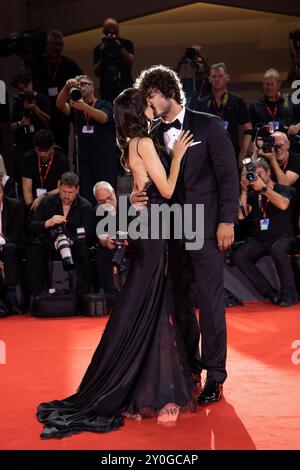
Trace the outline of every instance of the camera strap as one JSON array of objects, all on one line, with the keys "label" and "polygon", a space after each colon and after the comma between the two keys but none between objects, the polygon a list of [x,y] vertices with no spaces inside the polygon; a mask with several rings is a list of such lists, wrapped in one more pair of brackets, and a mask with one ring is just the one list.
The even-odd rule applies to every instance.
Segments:
[{"label": "camera strap", "polygon": [[265,102],[265,106],[268,113],[272,118],[273,122],[274,121],[277,114],[279,103],[280,97],[280,93],[279,91],[277,99],[276,104],[273,111],[271,109]]},{"label": "camera strap", "polygon": [[268,199],[266,199],[266,203],[265,206],[264,206],[261,193],[260,195],[259,193],[258,197],[258,201],[260,210],[263,216],[264,221],[266,218],[267,220],[267,209],[270,202],[270,200]]},{"label": "camera strap", "polygon": [[[84,113],[86,120],[86,126],[89,126],[90,115],[84,111]],[[94,100],[89,105],[94,108],[97,101],[97,100],[95,97]]]},{"label": "camera strap", "polygon": [[289,155],[287,159],[287,160],[283,166],[282,170],[285,174],[286,170],[287,166],[288,166],[289,160]]},{"label": "camera strap", "polygon": [[52,74],[51,68],[49,62],[48,63],[48,69],[51,85],[53,88],[55,83],[58,70],[61,63],[61,58],[60,58],[56,65],[55,69],[54,70]]},{"label": "camera strap", "polygon": [[46,169],[45,173],[43,175],[42,168],[41,159],[39,156],[38,161],[39,175],[41,183],[42,188],[44,187],[44,183],[47,177],[53,162],[54,156],[54,150],[52,147],[51,156],[49,162]]}]

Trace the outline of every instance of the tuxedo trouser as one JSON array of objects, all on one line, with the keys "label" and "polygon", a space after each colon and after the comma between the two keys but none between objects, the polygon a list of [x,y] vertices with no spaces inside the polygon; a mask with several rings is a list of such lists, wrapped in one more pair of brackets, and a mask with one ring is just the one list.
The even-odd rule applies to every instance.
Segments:
[{"label": "tuxedo trouser", "polygon": [[201,250],[189,251],[190,256],[192,261],[197,289],[199,312],[199,320],[201,339],[201,367],[207,370],[207,379],[223,383],[227,376],[226,368],[227,340],[225,312],[224,303],[224,286],[223,275],[224,257],[222,252],[218,249],[216,239],[205,240]]}]

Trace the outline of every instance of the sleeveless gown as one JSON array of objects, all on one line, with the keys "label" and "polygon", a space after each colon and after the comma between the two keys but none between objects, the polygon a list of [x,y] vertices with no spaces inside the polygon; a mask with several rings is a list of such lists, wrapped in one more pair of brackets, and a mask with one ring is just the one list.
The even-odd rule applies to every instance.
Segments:
[{"label": "sleeveless gown", "polygon": [[[190,387],[190,380],[183,368],[176,345],[170,305],[169,287],[167,281],[167,242],[161,239],[128,240],[131,246],[131,253],[129,271],[118,304],[111,314],[99,344],[93,356],[90,364],[76,393],[64,399],[40,404],[37,410],[37,419],[45,425],[40,438],[59,438],[83,431],[90,431],[102,433],[114,430],[123,425],[124,417],[153,417],[165,412],[171,414],[181,408],[195,411],[196,405]],[[154,183],[150,182],[147,189],[149,200],[146,209],[150,215],[151,205],[165,203]],[[167,168],[167,160],[161,155],[162,164]]]}]

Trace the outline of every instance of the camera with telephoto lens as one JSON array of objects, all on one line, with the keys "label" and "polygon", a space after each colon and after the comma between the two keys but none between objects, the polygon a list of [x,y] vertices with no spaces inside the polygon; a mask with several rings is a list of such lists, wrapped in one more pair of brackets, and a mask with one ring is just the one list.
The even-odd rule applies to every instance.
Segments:
[{"label": "camera with telephoto lens", "polygon": [[262,153],[271,153],[273,150],[275,146],[275,137],[271,135],[275,130],[273,126],[268,125],[259,125],[259,123],[256,127],[255,145],[256,145],[258,149],[262,151]]},{"label": "camera with telephoto lens", "polygon": [[73,101],[78,101],[82,98],[82,94],[80,90],[76,87],[72,87],[71,89],[70,87],[70,99]]},{"label": "camera with telephoto lens", "polygon": [[196,63],[198,55],[197,50],[195,48],[191,47],[187,47],[185,50],[185,58],[189,59],[191,62]]},{"label": "camera with telephoto lens", "polygon": [[113,33],[106,33],[108,34],[104,34],[101,39],[104,45],[107,46],[114,46],[115,44],[114,40],[115,40],[117,36]]},{"label": "camera with telephoto lens", "polygon": [[25,92],[23,93],[19,93],[15,94],[13,98],[14,98],[15,101],[21,104],[24,104],[25,101],[29,103],[29,104],[33,104],[35,101],[35,96],[33,92]]},{"label": "camera with telephoto lens", "polygon": [[125,278],[124,278],[127,267],[126,262],[126,252],[127,248],[124,243],[127,238],[127,232],[117,231],[116,236],[113,240],[116,246],[116,250],[112,259],[112,270],[114,285],[116,290],[120,292],[125,281]]},{"label": "camera with telephoto lens", "polygon": [[126,247],[124,243],[127,238],[127,232],[117,231],[116,236],[116,237],[112,239],[114,243],[116,246],[116,248],[112,261],[113,266],[120,267],[124,264],[125,255],[126,251]]},{"label": "camera with telephoto lens", "polygon": [[296,49],[300,48],[300,29],[298,29],[289,33],[289,39],[293,41],[294,48]]},{"label": "camera with telephoto lens", "polygon": [[243,159],[242,163],[246,168],[246,177],[249,182],[255,181],[256,180],[255,167],[251,158],[249,157],[244,159]]},{"label": "camera with telephoto lens", "polygon": [[51,237],[53,238],[54,244],[55,249],[59,252],[62,260],[62,266],[65,271],[69,271],[74,269],[74,262],[72,257],[71,248],[71,244],[69,239],[65,231],[64,224],[56,224],[50,231]]}]

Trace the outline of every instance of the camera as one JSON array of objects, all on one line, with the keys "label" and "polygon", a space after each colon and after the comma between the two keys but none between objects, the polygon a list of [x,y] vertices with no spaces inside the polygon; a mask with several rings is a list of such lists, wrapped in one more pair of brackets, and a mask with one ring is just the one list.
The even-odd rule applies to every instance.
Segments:
[{"label": "camera", "polygon": [[127,269],[126,260],[126,251],[127,249],[124,242],[127,238],[127,232],[117,231],[116,236],[113,240],[116,246],[116,250],[112,259],[112,271],[114,284],[116,291],[121,291],[122,286],[125,280],[124,277],[124,273]]},{"label": "camera", "polygon": [[72,257],[70,240],[68,238],[63,224],[57,224],[49,231],[54,241],[55,248],[60,254],[62,261],[62,266],[65,271],[69,271],[74,269],[74,262]]},{"label": "camera", "polygon": [[293,41],[294,48],[296,49],[300,48],[300,29],[298,29],[289,33],[289,39]]},{"label": "camera", "polygon": [[272,152],[274,147],[275,147],[275,139],[276,138],[271,135],[274,131],[274,130],[273,126],[267,125],[261,125],[257,124],[256,129],[255,143],[258,149],[262,151],[262,153],[268,153]]},{"label": "camera", "polygon": [[70,90],[70,99],[73,101],[79,101],[82,97],[81,91],[76,87],[72,87]]},{"label": "camera", "polygon": [[35,101],[35,97],[33,93],[31,92],[27,92],[23,93],[19,93],[15,95],[14,94],[14,99],[17,103],[24,104],[25,101],[31,104],[33,104]]},{"label": "camera", "polygon": [[108,33],[104,35],[103,35],[101,39],[102,39],[103,44],[107,46],[112,46],[114,45],[114,41],[116,37],[117,36],[113,33]]},{"label": "camera", "polygon": [[246,158],[242,161],[243,164],[246,168],[247,174],[246,172],[246,177],[249,182],[255,181],[256,180],[255,167],[250,157]]},{"label": "camera", "polygon": [[191,47],[187,47],[185,50],[185,57],[191,61],[194,62],[196,62],[198,56],[197,51],[195,48]]},{"label": "camera", "polygon": [[127,232],[117,231],[116,236],[113,240],[115,245],[116,245],[116,248],[112,261],[113,266],[115,266],[119,268],[124,264],[125,255],[126,251],[126,247],[124,243],[127,238]]}]

